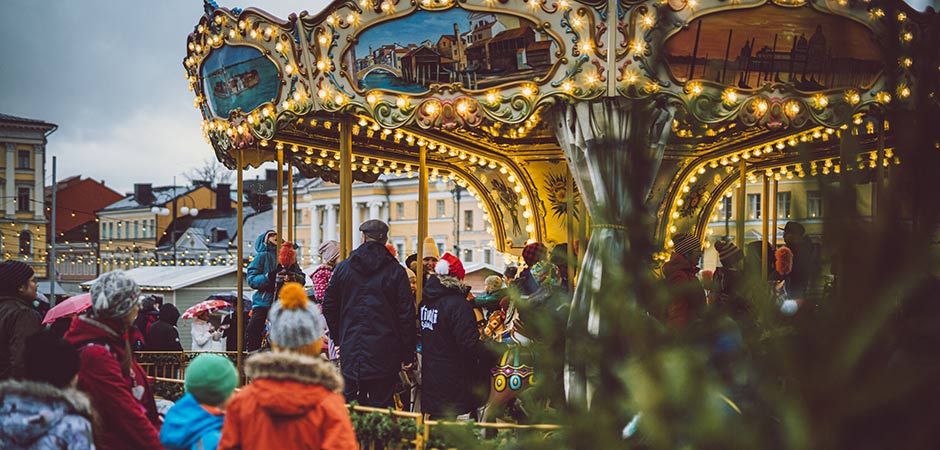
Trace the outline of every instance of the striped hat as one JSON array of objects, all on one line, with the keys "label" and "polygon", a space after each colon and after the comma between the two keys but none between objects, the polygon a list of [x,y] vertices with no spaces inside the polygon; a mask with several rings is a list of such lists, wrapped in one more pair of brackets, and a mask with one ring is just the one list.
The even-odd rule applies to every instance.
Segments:
[{"label": "striped hat", "polygon": [[732,266],[743,259],[743,252],[733,242],[720,240],[715,243],[715,248],[719,255],[722,266],[728,267]]},{"label": "striped hat", "polygon": [[702,251],[702,246],[700,240],[693,235],[688,233],[680,233],[673,236],[674,251],[679,254],[685,256],[695,251]]}]

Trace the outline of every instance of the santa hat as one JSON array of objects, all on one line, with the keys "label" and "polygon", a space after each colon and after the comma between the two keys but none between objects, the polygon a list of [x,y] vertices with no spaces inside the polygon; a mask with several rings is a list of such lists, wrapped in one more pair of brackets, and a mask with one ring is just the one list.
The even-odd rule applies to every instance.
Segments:
[{"label": "santa hat", "polygon": [[456,279],[463,280],[465,276],[465,270],[461,261],[455,256],[448,252],[445,252],[438,261],[435,267],[435,272],[438,274],[458,278]]}]

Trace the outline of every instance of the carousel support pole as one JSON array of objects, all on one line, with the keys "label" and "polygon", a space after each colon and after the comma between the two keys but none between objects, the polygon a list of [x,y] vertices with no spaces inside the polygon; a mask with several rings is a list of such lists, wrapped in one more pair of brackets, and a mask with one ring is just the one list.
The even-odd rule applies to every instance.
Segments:
[{"label": "carousel support pole", "polygon": [[352,122],[348,117],[344,117],[339,124],[340,128],[340,225],[341,252],[340,257],[341,260],[347,259],[352,249],[352,189],[352,132],[351,134]]},{"label": "carousel support pole", "polygon": [[882,164],[885,158],[885,123],[887,119],[883,116],[879,116],[877,128],[877,153],[876,165],[874,169],[875,173],[874,194],[874,200],[872,203],[872,215],[873,223],[878,227],[885,226],[887,222],[885,217],[888,210],[885,203],[887,199],[885,195],[885,168]]},{"label": "carousel support pole", "polygon": [[236,323],[237,343],[236,366],[238,370],[239,382],[239,386],[244,383],[243,371],[244,365],[244,320],[243,307],[244,273],[243,269],[244,245],[245,240],[243,234],[243,199],[244,195],[243,174],[243,150],[240,148],[236,154],[237,176],[237,200],[236,204],[237,216],[237,228],[236,233],[237,239],[236,280],[237,288],[236,311]]},{"label": "carousel support pole", "polygon": [[294,243],[294,198],[293,171],[292,160],[287,161],[287,177],[288,175],[287,184],[288,188],[287,203],[287,240]]},{"label": "carousel support pole", "polygon": [[284,237],[282,233],[283,231],[283,190],[284,178],[283,174],[284,160],[284,153],[283,148],[277,148],[277,192],[276,213],[276,217],[277,247],[279,252],[279,250]]},{"label": "carousel support pole", "polygon": [[736,245],[743,250],[745,245],[745,240],[744,236],[745,230],[746,200],[746,183],[747,185],[746,173],[747,169],[746,162],[742,159],[739,167],[740,185],[738,189],[737,197],[735,206],[737,218],[736,223]]},{"label": "carousel support pole", "polygon": [[575,213],[577,205],[574,201],[574,185],[573,174],[569,172],[566,182],[566,201],[567,223],[567,244],[566,248],[567,286],[568,292],[574,292],[575,270],[575,259],[574,248],[576,232],[575,230],[576,224],[574,223],[577,216]]},{"label": "carousel support pole", "polygon": [[423,260],[423,243],[428,234],[428,178],[427,155],[427,145],[419,147],[419,165],[418,169],[419,175],[418,223],[417,252],[417,257],[416,290],[416,303],[420,304],[422,297],[424,275]]},{"label": "carousel support pole", "polygon": [[767,281],[769,276],[768,269],[769,254],[768,250],[769,216],[769,192],[770,178],[765,173],[762,177],[761,210],[762,233],[761,242],[761,259],[762,263],[761,268],[761,272],[762,280]]},{"label": "carousel support pole", "polygon": [[772,216],[771,214],[771,234],[772,238],[771,240],[772,246],[775,250],[777,247],[778,213],[778,185],[779,181],[775,178],[772,183],[771,188]]}]

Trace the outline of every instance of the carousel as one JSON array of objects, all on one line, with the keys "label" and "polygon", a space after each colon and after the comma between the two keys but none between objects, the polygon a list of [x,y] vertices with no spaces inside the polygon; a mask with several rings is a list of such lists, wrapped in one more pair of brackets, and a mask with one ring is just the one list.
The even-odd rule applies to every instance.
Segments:
[{"label": "carousel", "polygon": [[[418,242],[427,235],[429,181],[452,180],[469,191],[484,208],[496,251],[517,255],[529,242],[568,243],[572,294],[568,328],[595,332],[602,322],[593,312],[596,300],[631,252],[646,251],[649,264],[668,258],[674,232],[693,232],[708,246],[707,226],[722,199],[737,190],[735,236],[743,247],[746,184],[762,183],[763,211],[774,211],[779,180],[864,180],[873,183],[875,214],[890,214],[890,206],[878,201],[879,188],[893,179],[900,164],[916,163],[917,153],[937,150],[903,145],[906,124],[888,120],[888,114],[912,114],[916,105],[937,105],[939,39],[928,32],[936,18],[898,2],[856,0],[337,0],[315,15],[302,12],[282,20],[257,9],[224,8],[206,0],[205,14],[188,37],[183,67],[203,119],[202,130],[220,162],[238,171],[238,190],[242,193],[242,170],[273,161],[281,168],[340,184],[342,258],[353,248],[352,182],[373,182],[382,174],[417,176],[419,183]],[[582,402],[591,392],[582,367],[569,366],[564,377],[569,400]],[[277,228],[290,230],[292,185],[290,179],[278,183]],[[635,225],[649,228],[656,249],[632,248],[626,233]],[[761,240],[775,240],[776,214],[763,214]]]}]

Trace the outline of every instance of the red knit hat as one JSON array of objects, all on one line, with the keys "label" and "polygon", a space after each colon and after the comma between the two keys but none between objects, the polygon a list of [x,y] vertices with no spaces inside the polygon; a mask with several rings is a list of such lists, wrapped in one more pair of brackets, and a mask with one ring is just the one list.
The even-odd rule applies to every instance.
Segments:
[{"label": "red knit hat", "polygon": [[448,252],[445,252],[438,261],[435,267],[435,272],[439,274],[454,277],[460,280],[465,279],[465,270],[461,261],[455,256]]},{"label": "red knit hat", "polygon": [[293,247],[293,243],[289,241],[283,241],[278,257],[278,262],[281,266],[285,267],[289,267],[296,263],[296,252]]}]

